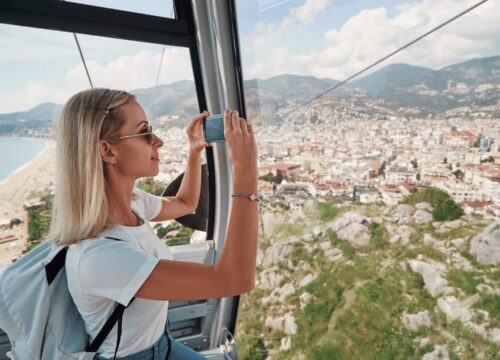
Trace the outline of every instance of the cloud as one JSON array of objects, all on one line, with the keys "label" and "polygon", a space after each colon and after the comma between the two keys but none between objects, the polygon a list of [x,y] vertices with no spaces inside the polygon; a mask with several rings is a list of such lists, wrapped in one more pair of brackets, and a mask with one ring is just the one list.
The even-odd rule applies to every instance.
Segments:
[{"label": "cloud", "polygon": [[291,24],[297,21],[303,24],[308,24],[312,22],[316,17],[320,13],[327,9],[330,2],[330,0],[307,0],[304,5],[299,7],[295,7],[290,10],[289,14],[282,22],[282,27],[287,27]]},{"label": "cloud", "polygon": [[[141,50],[133,55],[123,55],[105,64],[102,64],[96,61],[88,61],[87,66],[91,75],[92,80],[95,87],[104,87],[127,90],[149,87],[155,86],[158,69],[160,64],[161,54],[152,52],[148,50]],[[159,84],[164,84],[187,79],[193,79],[189,55],[187,49],[173,48],[166,48],[160,74]],[[84,72],[83,64],[79,64],[68,71],[67,78],[68,83],[83,82],[89,81],[81,76]]]},{"label": "cloud", "polygon": [[2,104],[1,113],[10,113],[18,111],[26,111],[42,103],[52,102],[62,104],[76,91],[68,90],[55,89],[40,83],[28,83],[23,89],[16,91],[12,91],[0,92],[0,97],[2,100]]},{"label": "cloud", "polygon": [[266,23],[260,22],[256,23],[253,29],[249,35],[245,37],[245,43],[249,44],[253,47],[260,47],[266,44],[272,36],[286,31],[289,27],[299,23],[305,26],[315,20],[315,18],[329,6],[330,0],[307,0],[304,5],[290,9],[287,16],[284,17],[279,24],[271,23]]},{"label": "cloud", "polygon": [[[259,36],[261,47],[247,52],[256,56],[255,63],[244,68],[245,78],[259,77],[263,78],[285,73],[309,75],[334,78],[340,80],[344,79],[462,11],[476,2],[472,0],[444,0],[438,1],[424,0],[405,4],[396,8],[391,16],[386,8],[382,7],[363,10],[350,18],[340,27],[324,31],[324,39],[311,38],[310,42],[318,45],[311,51],[305,52],[297,48],[295,40],[307,35],[307,28],[289,27],[284,38],[284,32],[252,32],[254,43]],[[400,62],[435,68],[477,57],[496,55],[500,53],[500,6],[498,2],[490,1],[436,32],[382,64],[379,68],[389,63]],[[259,23],[259,29],[272,29],[274,25]]]},{"label": "cloud", "polygon": [[[94,87],[105,87],[130,91],[139,88],[154,87],[160,62],[161,53],[154,53],[149,50],[140,50],[134,54],[122,55],[117,58],[106,63],[93,60],[86,61]],[[75,93],[90,87],[83,64],[75,58],[76,65],[61,73],[61,81],[57,80],[52,83],[31,82],[18,90],[0,91],[0,113],[6,113],[27,110],[43,102],[52,102],[63,104]],[[160,74],[159,85],[187,79],[192,80],[193,78],[188,49],[174,48],[166,48]]]}]

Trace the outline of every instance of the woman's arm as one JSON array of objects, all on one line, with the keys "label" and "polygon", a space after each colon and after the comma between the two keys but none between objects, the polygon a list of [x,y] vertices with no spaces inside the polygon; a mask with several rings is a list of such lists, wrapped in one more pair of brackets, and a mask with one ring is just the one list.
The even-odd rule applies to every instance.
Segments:
[{"label": "woman's arm", "polygon": [[161,211],[152,221],[163,221],[180,217],[194,212],[198,204],[199,200],[201,184],[201,154],[205,147],[210,146],[204,139],[202,128],[202,121],[210,113],[205,112],[193,118],[186,130],[190,145],[186,170],[183,177],[179,190],[175,196],[167,197],[163,199]]},{"label": "woman's arm", "polygon": [[[148,278],[135,295],[140,298],[159,300],[191,300],[231,296],[250,291],[254,288],[255,280],[257,246],[258,232],[258,202],[242,197],[233,198],[229,223],[226,239],[219,261],[214,265],[209,265],[161,259]],[[224,115],[225,133],[232,163],[234,179],[232,188],[233,192],[257,194],[257,168],[256,164],[257,150],[252,128],[245,120],[227,110]]]}]

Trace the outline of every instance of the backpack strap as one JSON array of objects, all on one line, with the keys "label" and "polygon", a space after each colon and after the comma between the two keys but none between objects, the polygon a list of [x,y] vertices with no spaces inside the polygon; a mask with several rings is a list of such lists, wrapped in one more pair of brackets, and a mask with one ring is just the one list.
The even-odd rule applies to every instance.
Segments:
[{"label": "backpack strap", "polygon": [[[136,299],[133,297],[127,306],[120,304],[118,304],[94,340],[85,350],[89,352],[96,352],[109,334],[116,323],[118,322],[117,337],[117,341],[115,349],[114,359],[115,359],[119,347],[122,329],[122,321],[124,310]],[[52,283],[59,272],[65,265],[65,261],[68,248],[67,246],[58,252],[56,256],[47,264],[45,266],[46,277],[49,285]],[[119,241],[124,241],[124,240],[112,237],[104,237],[106,238]]]}]

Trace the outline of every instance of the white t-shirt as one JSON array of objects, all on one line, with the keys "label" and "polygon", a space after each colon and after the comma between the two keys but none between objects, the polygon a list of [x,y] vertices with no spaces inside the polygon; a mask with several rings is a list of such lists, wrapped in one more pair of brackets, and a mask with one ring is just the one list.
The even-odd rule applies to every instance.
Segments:
[{"label": "white t-shirt", "polygon": [[[148,277],[160,259],[173,259],[168,247],[158,238],[147,221],[157,216],[161,209],[162,203],[161,198],[144,192],[139,189],[133,189],[137,197],[132,203],[132,209],[145,221],[142,226],[132,227],[120,225],[113,229],[103,231],[94,238],[81,241],[69,247],[66,259],[66,269],[69,291],[85,323],[86,330],[93,341],[118,303],[127,305]],[[117,356],[129,355],[149,347],[162,335],[166,321],[168,308],[168,301],[149,300],[136,298],[132,304],[124,311],[120,344]],[[113,357],[115,351],[117,335],[117,326],[116,324],[101,346],[98,351],[102,356]],[[104,238],[104,236],[114,237],[125,241],[117,241]]]}]

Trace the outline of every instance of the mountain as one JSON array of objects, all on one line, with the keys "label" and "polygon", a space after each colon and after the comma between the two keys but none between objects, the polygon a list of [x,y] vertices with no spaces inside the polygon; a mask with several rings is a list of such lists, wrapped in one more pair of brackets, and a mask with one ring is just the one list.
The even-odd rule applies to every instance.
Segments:
[{"label": "mountain", "polygon": [[483,106],[497,104],[499,92],[496,87],[500,84],[500,56],[470,60],[465,62],[452,65],[436,70],[404,64],[391,64],[370,75],[350,83],[351,87],[358,90],[366,91],[370,97],[384,100],[396,106],[407,106],[420,108],[427,113],[437,113],[461,106],[479,105]]},{"label": "mountain", "polygon": [[7,114],[0,114],[0,135],[12,133],[25,134],[29,131],[32,131],[44,133],[49,133],[52,131],[54,120],[58,118],[63,106],[55,103],[44,103],[39,105],[38,105],[27,111]]},{"label": "mountain", "polygon": [[[500,55],[486,58],[475,59],[447,66],[437,70],[405,64],[391,64],[371,74],[340,87],[320,98],[316,104],[321,104],[322,100],[329,100],[328,106],[335,104],[351,104],[360,112],[376,115],[382,110],[380,106],[374,107],[373,102],[383,102],[386,113],[420,116],[435,115],[452,109],[466,106],[475,108],[497,104],[500,97]],[[284,74],[266,79],[258,78],[244,81],[245,97],[248,118],[252,118],[254,122],[264,124],[281,122],[283,113],[305,103],[335,86],[339,81],[332,79],[320,79],[310,76]],[[189,119],[199,111],[193,81],[184,80],[154,88],[137,89],[132,92],[152,119],[165,115],[177,115],[179,120],[171,120],[168,126],[185,126]],[[63,105],[44,103],[28,111],[8,114],[0,114],[0,134],[11,133],[23,134],[32,130],[49,132]],[[412,110],[405,113],[404,109]]]}]

